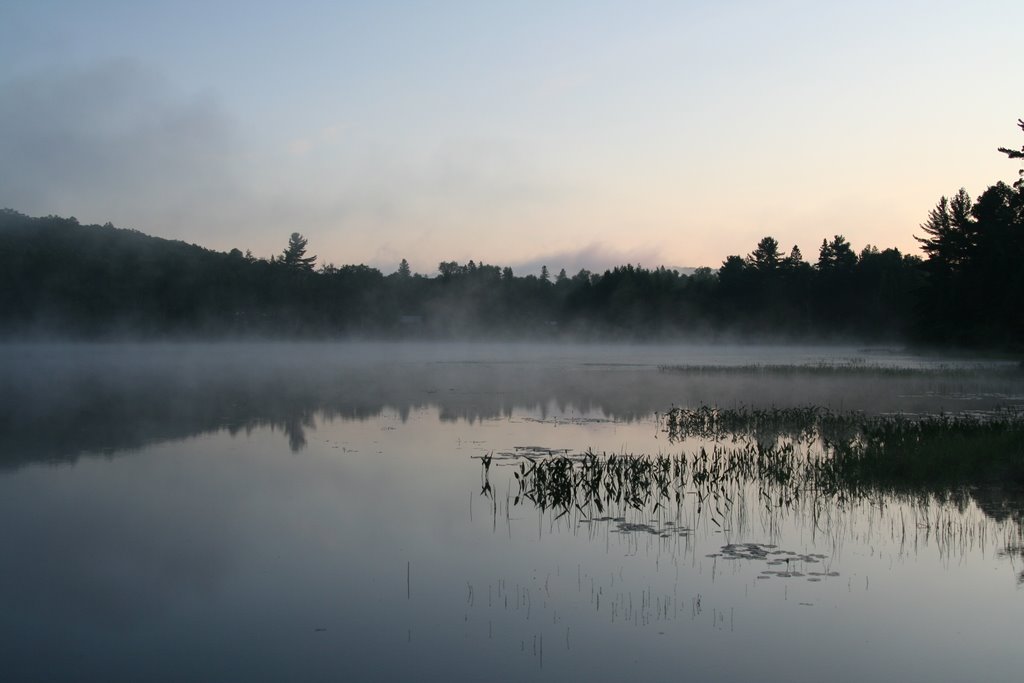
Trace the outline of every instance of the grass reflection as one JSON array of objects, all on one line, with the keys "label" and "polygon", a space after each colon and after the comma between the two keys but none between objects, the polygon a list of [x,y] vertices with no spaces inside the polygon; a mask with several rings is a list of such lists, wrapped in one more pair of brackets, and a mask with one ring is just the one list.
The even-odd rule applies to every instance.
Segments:
[{"label": "grass reflection", "polygon": [[[568,516],[572,524],[609,521],[617,533],[644,533],[665,538],[683,538],[702,526],[726,532],[743,532],[751,514],[759,515],[765,528],[779,528],[786,514],[805,516],[815,528],[825,528],[834,510],[866,502],[879,508],[889,505],[935,512],[907,521],[901,514],[891,530],[896,539],[923,532],[945,545],[971,545],[978,528],[956,515],[972,504],[1000,526],[1006,556],[1019,556],[1024,520],[1024,415],[1005,412],[969,415],[881,416],[836,412],[818,407],[771,409],[700,407],[693,409],[673,408],[662,417],[662,429],[680,450],[678,454],[543,453],[543,449],[504,456],[497,462],[512,469],[504,510],[527,504],[551,515],[553,522]],[[493,501],[495,513],[500,509],[490,477],[494,455],[483,457],[482,492]]]}]

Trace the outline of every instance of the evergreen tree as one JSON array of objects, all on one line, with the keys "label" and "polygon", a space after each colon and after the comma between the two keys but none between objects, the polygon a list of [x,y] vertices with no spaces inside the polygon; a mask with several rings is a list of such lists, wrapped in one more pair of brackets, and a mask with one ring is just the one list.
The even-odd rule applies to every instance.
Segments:
[{"label": "evergreen tree", "polygon": [[[1020,151],[1008,148],[1001,147],[997,150],[1005,154],[1011,159],[1020,159],[1024,158],[1024,146],[1022,146]],[[1022,178],[1015,183],[1015,187],[1024,188],[1024,168],[1022,168],[1019,173]],[[1018,126],[1024,131],[1024,119],[1018,119]]]},{"label": "evergreen tree", "polygon": [[315,255],[307,257],[305,255],[308,244],[308,240],[297,232],[293,232],[289,239],[288,245],[282,254],[279,260],[292,270],[303,271],[312,271],[317,257]]},{"label": "evergreen tree", "polygon": [[850,244],[843,235],[835,235],[832,241],[824,240],[819,251],[818,270],[824,272],[851,272],[856,265],[857,257]]},{"label": "evergreen tree", "polygon": [[756,248],[747,258],[747,264],[761,272],[771,272],[777,270],[781,263],[782,257],[779,247],[778,241],[768,235],[760,240]]},{"label": "evergreen tree", "polygon": [[962,188],[950,199],[943,196],[929,213],[927,221],[920,226],[925,233],[925,237],[914,236],[929,259],[930,267],[933,271],[951,271],[961,269],[975,241],[974,220],[972,216],[972,201],[966,190]]}]

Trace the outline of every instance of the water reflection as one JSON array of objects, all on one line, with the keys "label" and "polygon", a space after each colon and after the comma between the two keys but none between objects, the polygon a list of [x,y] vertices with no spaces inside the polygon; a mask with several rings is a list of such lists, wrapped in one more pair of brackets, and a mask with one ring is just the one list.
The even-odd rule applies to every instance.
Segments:
[{"label": "water reflection", "polygon": [[[911,536],[914,547],[932,540],[947,557],[996,542],[1007,559],[1019,555],[1024,527],[1024,488],[1021,484],[1024,417],[1017,413],[964,416],[886,416],[833,412],[818,408],[784,409],[712,409],[704,406],[694,409],[672,409],[660,424],[680,453],[651,455],[543,452],[537,449],[481,455],[481,495],[489,500],[495,523],[502,510],[510,518],[518,507],[534,507],[558,533],[573,531],[604,524],[606,533],[653,536],[674,551],[698,531],[721,533],[725,538],[772,537],[784,527],[805,527],[811,538],[832,536],[836,528],[864,515],[890,525],[890,540],[899,540],[901,554]],[[734,541],[707,557],[785,562],[785,571],[762,570],[760,578],[806,576],[791,565],[818,561],[817,556],[783,551],[760,543]],[[808,581],[819,581],[831,572],[807,572]],[[885,518],[886,510],[899,511],[899,518]],[[915,519],[904,518],[904,511],[912,511]],[[779,553],[793,557],[768,558]]]},{"label": "water reflection", "polygon": [[267,427],[285,432],[292,452],[302,451],[318,422],[370,420],[392,411],[404,419],[424,408],[436,409],[441,421],[473,423],[525,414],[552,420],[600,418],[624,422],[646,419],[672,405],[823,406],[845,410],[920,412],[988,410],[1007,405],[1024,405],[1024,380],[1019,373],[957,371],[948,376],[932,372],[821,372],[820,357],[811,373],[749,371],[679,372],[678,361],[708,356],[708,349],[603,347],[569,350],[559,347],[471,347],[340,345],[224,345],[41,345],[0,347],[0,451],[6,468],[33,461],[72,461],[83,453],[117,454],[155,443],[223,430],[235,435]]},{"label": "water reflection", "polygon": [[[817,506],[805,491],[788,503],[769,485],[770,510],[753,479],[695,488],[690,467],[681,494],[630,506],[644,487],[625,488],[621,500],[541,509],[524,497],[515,505],[521,456],[550,459],[581,452],[693,454],[697,444],[667,440],[665,409],[674,405],[800,406],[921,412],[943,406],[993,407],[1018,390],[1014,377],[815,375],[794,380],[792,373],[692,373],[660,371],[679,351],[632,349],[575,354],[551,348],[530,359],[517,348],[425,353],[396,347],[301,345],[282,353],[255,345],[192,346],[4,348],[0,360],[0,448],[7,469],[0,474],[0,545],[9,551],[0,567],[0,659],[10,680],[410,680],[426,676],[446,680],[623,680],[643,670],[650,679],[676,680],[681,672],[707,680],[829,680],[970,678],[978,663],[961,653],[985,651],[986,678],[1012,680],[1019,668],[1019,512],[997,485],[941,496],[860,496]],[[751,430],[753,452],[772,443],[771,429]],[[493,453],[488,480],[479,459]]]}]

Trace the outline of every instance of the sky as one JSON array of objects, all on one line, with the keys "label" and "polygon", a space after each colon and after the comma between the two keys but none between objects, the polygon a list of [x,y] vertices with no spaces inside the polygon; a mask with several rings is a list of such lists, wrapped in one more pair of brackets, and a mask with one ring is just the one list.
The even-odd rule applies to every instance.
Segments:
[{"label": "sky", "polygon": [[712,2],[419,2],[259,1],[6,0],[0,8],[0,205],[31,215],[76,216],[82,223],[106,223],[220,250],[236,247],[262,257],[282,252],[292,231],[303,233],[321,263],[366,263],[389,273],[406,257],[416,273],[433,274],[442,259],[511,265],[518,274],[548,268],[601,270],[619,264],[717,267],[730,254],[747,255],[766,234],[814,261],[823,238],[843,233],[858,251],[867,244],[919,253],[913,237],[938,199],[965,186],[974,197],[998,180],[1013,181],[1019,166],[995,150],[1022,145],[1017,119],[1024,116],[1024,1]]}]

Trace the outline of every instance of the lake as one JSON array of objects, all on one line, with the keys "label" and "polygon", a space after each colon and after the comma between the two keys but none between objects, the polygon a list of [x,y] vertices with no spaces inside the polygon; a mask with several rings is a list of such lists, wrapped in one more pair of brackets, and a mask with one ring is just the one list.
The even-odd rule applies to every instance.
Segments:
[{"label": "lake", "polygon": [[[146,681],[174,680],[558,680],[1017,681],[1024,663],[1018,629],[1024,614],[1023,498],[1018,487],[991,477],[954,486],[865,478],[825,486],[823,456],[840,442],[862,449],[873,421],[963,418],[1014,423],[1024,409],[1024,374],[1016,361],[915,356],[897,349],[846,347],[352,343],[226,344],[9,344],[0,348],[0,634],[0,669],[5,680]],[[676,429],[672,420],[704,409],[713,429]],[[603,479],[587,489],[581,471]]]}]

